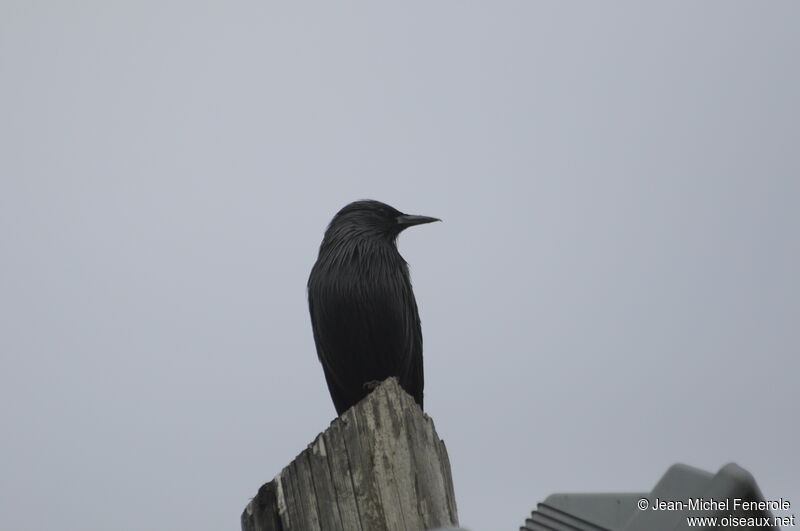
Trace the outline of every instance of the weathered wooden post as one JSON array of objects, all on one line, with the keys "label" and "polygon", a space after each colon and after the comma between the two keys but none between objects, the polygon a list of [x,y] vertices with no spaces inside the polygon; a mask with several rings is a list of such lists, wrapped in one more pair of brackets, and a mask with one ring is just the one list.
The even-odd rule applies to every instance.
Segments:
[{"label": "weathered wooden post", "polygon": [[377,387],[370,395],[337,419],[269,483],[263,485],[244,511],[241,518],[242,531],[360,530],[367,531],[420,530],[459,525],[448,456],[443,440],[438,438],[432,421],[391,377]]}]

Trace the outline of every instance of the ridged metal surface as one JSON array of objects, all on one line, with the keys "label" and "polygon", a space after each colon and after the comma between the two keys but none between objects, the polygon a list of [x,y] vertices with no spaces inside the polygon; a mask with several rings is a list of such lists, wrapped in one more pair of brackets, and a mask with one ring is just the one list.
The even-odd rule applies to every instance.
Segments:
[{"label": "ridged metal surface", "polygon": [[520,529],[520,531],[613,531],[576,517],[543,503],[539,503],[536,510],[532,512],[531,516]]}]

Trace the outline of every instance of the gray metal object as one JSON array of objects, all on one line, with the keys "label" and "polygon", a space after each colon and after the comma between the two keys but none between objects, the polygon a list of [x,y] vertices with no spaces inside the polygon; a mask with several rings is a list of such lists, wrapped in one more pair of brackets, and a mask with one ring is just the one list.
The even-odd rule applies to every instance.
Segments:
[{"label": "gray metal object", "polygon": [[[671,531],[701,528],[748,530],[779,530],[768,510],[745,510],[733,500],[748,501],[762,501],[763,497],[752,475],[732,462],[715,474],[677,463],[668,469],[651,493],[552,494],[538,506],[520,530],[530,531]],[[693,527],[687,518],[700,518],[717,518],[715,523],[696,521]],[[764,518],[770,518],[770,525],[763,526]],[[744,525],[732,525],[731,518],[737,519],[735,523]],[[743,519],[753,519],[750,526]]]}]

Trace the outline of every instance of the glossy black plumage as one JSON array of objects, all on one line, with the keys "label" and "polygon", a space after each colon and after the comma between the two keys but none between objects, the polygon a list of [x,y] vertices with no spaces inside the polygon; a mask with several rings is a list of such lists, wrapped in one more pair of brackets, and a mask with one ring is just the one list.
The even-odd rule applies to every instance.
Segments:
[{"label": "glossy black plumage", "polygon": [[365,200],[351,203],[338,212],[329,225],[320,248],[318,259],[312,269],[308,283],[309,308],[317,351],[336,410],[341,414],[366,396],[374,384],[395,375],[400,384],[422,408],[424,383],[421,327],[407,264],[396,248],[396,237],[407,227],[439,220],[428,217],[407,215],[381,202]]}]

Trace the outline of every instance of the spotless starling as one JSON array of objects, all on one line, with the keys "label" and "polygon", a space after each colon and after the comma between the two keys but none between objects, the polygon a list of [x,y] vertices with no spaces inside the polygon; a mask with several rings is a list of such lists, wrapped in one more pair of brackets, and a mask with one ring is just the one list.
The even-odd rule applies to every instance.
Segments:
[{"label": "spotless starling", "polygon": [[326,230],[319,252],[308,281],[309,308],[316,348],[336,410],[340,415],[367,395],[378,383],[391,376],[397,377],[401,386],[422,407],[424,385],[421,326],[407,264],[396,248],[397,237],[405,228],[441,220],[431,217],[405,214],[386,204],[372,200],[362,200],[348,204],[336,214]]}]

